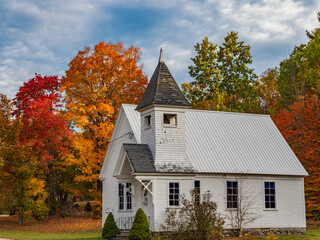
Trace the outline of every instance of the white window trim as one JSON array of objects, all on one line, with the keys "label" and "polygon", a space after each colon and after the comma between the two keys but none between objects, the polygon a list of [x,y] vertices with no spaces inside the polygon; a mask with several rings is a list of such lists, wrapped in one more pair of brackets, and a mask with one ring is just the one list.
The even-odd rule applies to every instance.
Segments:
[{"label": "white window trim", "polygon": [[[162,116],[162,123],[164,127],[175,128],[177,128],[178,124],[178,114],[176,113],[166,113],[164,112]],[[173,124],[168,123],[164,123],[164,115],[166,114],[171,115],[175,115],[175,123]]]},{"label": "white window trim", "polygon": [[237,195],[237,206],[239,207],[239,190],[240,186],[239,185],[240,183],[241,182],[235,179],[226,179],[225,182],[225,210],[228,211],[234,211],[238,209],[238,208],[228,208],[228,200],[227,196],[228,196],[227,190],[228,190],[227,186],[227,182],[237,182],[237,190],[238,188]]},{"label": "white window trim", "polygon": [[199,181],[199,188],[200,190],[198,194],[199,194],[199,202],[201,202],[202,196],[201,198],[202,194],[201,181],[200,179],[194,179],[193,184],[193,186],[192,190],[195,191],[196,187],[195,186],[195,182],[198,181]]},{"label": "white window trim", "polygon": [[[121,212],[133,212],[134,204],[134,186],[133,182],[129,181],[125,182],[118,182],[117,188],[118,190],[119,191],[119,183],[120,184],[122,184],[124,188],[124,209],[120,209],[119,206],[119,193],[118,191],[118,211]],[[126,194],[127,190],[126,185],[127,183],[131,183],[131,209],[127,209],[127,198]]]},{"label": "white window trim", "polygon": [[[144,123],[144,128],[145,130],[150,129],[151,129],[152,123],[152,118],[151,114],[148,114],[144,116],[144,121],[143,125]],[[150,117],[150,125],[147,125],[146,122],[148,117]]]},{"label": "white window trim", "polygon": [[[181,181],[177,180],[167,180],[167,204],[168,208],[174,209],[175,208],[180,208],[181,206]],[[171,206],[170,203],[169,197],[170,191],[170,183],[179,183],[179,206]]]},{"label": "white window trim", "polygon": [[[278,190],[277,181],[275,180],[271,180],[267,179],[262,181],[262,188],[263,192],[262,190],[263,200],[263,210],[266,211],[278,211]],[[265,200],[265,182],[274,182],[275,184],[275,208],[266,208],[265,205],[266,205]]]}]

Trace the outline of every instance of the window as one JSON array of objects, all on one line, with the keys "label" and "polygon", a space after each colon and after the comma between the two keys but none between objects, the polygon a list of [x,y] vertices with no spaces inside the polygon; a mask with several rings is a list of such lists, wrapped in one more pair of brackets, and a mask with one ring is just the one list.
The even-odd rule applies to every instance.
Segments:
[{"label": "window", "polygon": [[200,182],[199,180],[195,180],[194,183],[194,187],[195,201],[196,203],[200,203]]},{"label": "window", "polygon": [[131,210],[132,208],[132,195],[131,190],[132,192],[132,187],[131,183],[126,183],[126,201],[127,207],[126,205],[127,210]]},{"label": "window", "polygon": [[177,125],[177,115],[175,114],[164,114],[163,117],[163,123],[166,124],[173,125]]},{"label": "window", "polygon": [[132,195],[133,187],[131,183],[119,183],[119,210],[132,210]]},{"label": "window", "polygon": [[268,209],[274,209],[276,208],[275,193],[275,182],[264,182],[265,201],[265,208]]},{"label": "window", "polygon": [[179,183],[175,182],[171,182],[170,184],[169,182],[169,206],[178,206],[180,205],[179,200],[180,195],[179,190]]},{"label": "window", "polygon": [[119,210],[124,210],[124,187],[120,182],[119,185]]},{"label": "window", "polygon": [[227,181],[227,208],[237,208],[238,206],[238,182],[236,181]]},{"label": "window", "polygon": [[145,115],[145,127],[150,127],[151,125],[151,115],[147,115],[146,117]]},{"label": "window", "polygon": [[148,190],[144,190],[143,193],[142,199],[143,201],[143,205],[144,203],[147,207],[148,203]]}]

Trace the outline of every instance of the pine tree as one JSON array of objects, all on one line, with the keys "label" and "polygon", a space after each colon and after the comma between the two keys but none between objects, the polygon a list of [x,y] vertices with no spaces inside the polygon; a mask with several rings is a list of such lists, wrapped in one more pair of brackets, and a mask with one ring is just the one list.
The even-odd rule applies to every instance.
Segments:
[{"label": "pine tree", "polygon": [[131,228],[130,229],[128,239],[131,240],[146,240],[151,239],[151,233],[147,217],[141,208],[139,208],[136,214]]},{"label": "pine tree", "polygon": [[102,231],[102,238],[105,239],[112,239],[114,237],[118,234],[120,234],[120,231],[115,222],[114,217],[112,213],[109,213],[104,224]]}]

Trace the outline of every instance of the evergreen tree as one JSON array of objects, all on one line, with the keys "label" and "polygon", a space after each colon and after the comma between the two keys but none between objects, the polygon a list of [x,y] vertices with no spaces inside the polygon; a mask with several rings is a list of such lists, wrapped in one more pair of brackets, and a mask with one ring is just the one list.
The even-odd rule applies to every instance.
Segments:
[{"label": "evergreen tree", "polygon": [[128,239],[131,240],[146,240],[151,239],[151,233],[147,217],[141,208],[139,208],[136,214],[131,228],[130,229]]},{"label": "evergreen tree", "polygon": [[252,64],[252,58],[249,45],[245,45],[243,41],[238,42],[238,33],[232,31],[225,37],[224,42],[219,48],[205,37],[201,44],[197,43],[195,47],[197,54],[192,60],[195,65],[189,66],[189,74],[196,80],[189,83],[183,83],[182,88],[184,93],[194,108],[229,111],[252,112],[256,111],[257,105],[256,97],[257,95],[255,87],[257,84],[257,77],[253,69],[247,65]]},{"label": "evergreen tree", "polygon": [[105,239],[112,239],[114,237],[118,234],[120,234],[120,231],[115,222],[114,217],[112,213],[109,213],[104,224],[102,231],[102,238]]}]

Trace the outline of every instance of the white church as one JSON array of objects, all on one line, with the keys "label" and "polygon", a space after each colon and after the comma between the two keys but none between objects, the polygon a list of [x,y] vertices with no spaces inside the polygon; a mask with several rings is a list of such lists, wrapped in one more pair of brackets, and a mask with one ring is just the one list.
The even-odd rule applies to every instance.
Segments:
[{"label": "white church", "polygon": [[188,109],[189,105],[164,62],[161,50],[158,64],[139,105],[122,104],[118,116],[100,174],[100,178],[103,182],[103,224],[108,213],[112,212],[120,229],[129,229],[138,208],[142,208],[146,214],[152,231],[160,231],[166,217],[166,208],[180,208],[182,194],[189,198],[192,189],[197,189],[202,194],[208,191],[212,194],[212,200],[217,203],[218,211],[222,216],[226,216],[224,228],[232,228],[232,221],[228,217],[232,211],[239,209],[239,202],[243,196],[250,201],[250,210],[255,220],[247,222],[245,228],[262,230],[278,229],[281,234],[304,234],[306,227],[304,188],[304,178],[307,173],[269,116],[265,115],[210,111]]}]

